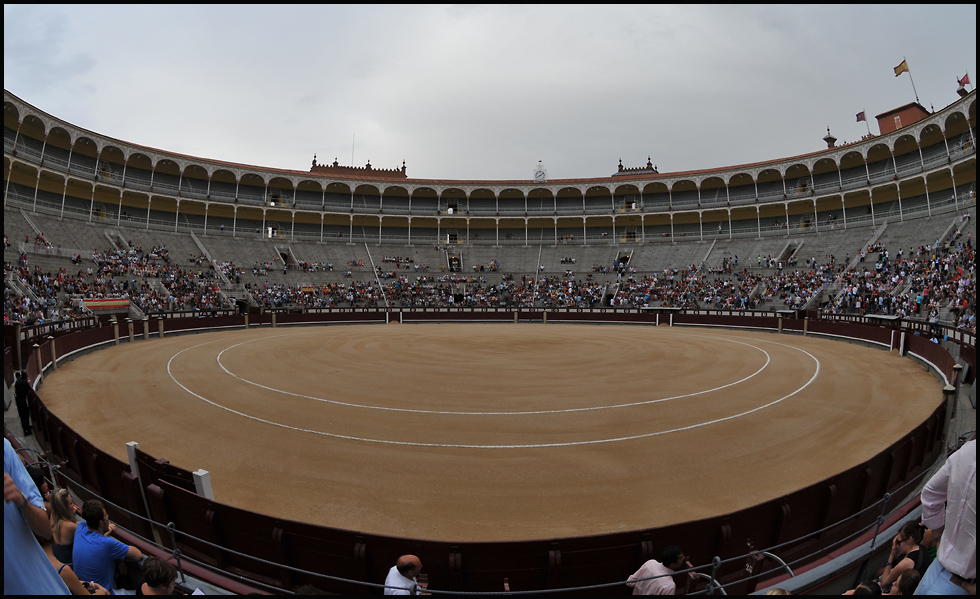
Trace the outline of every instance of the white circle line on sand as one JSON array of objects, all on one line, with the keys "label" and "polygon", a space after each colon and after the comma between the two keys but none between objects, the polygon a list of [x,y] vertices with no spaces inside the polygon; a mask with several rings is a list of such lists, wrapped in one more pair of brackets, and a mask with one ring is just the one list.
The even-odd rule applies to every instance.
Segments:
[{"label": "white circle line on sand", "polygon": [[801,392],[813,383],[819,375],[821,363],[815,356],[797,347],[785,344],[760,340],[766,342],[796,350],[809,356],[815,363],[815,372],[807,382],[792,392],[776,400],[746,411],[726,417],[668,430],[614,438],[558,443],[502,445],[440,444],[365,438],[294,427],[256,417],[227,407],[210,400],[192,391],[178,381],[173,375],[171,368],[173,360],[186,351],[215,342],[208,342],[187,348],[173,355],[167,363],[167,372],[171,379],[186,392],[211,405],[247,419],[297,432],[302,432],[340,439],[372,443],[402,446],[441,448],[486,449],[529,449],[594,445],[647,438],[694,429],[731,420],[751,414],[775,405]]},{"label": "white circle line on sand", "polygon": [[505,412],[507,411],[484,412],[427,410],[367,405],[340,401],[291,392],[261,384],[237,375],[226,368],[221,359],[225,352],[246,344],[255,342],[260,340],[251,340],[229,346],[220,352],[216,358],[219,367],[227,374],[241,381],[272,392],[341,406],[386,411],[420,414],[478,416],[489,416],[534,415],[568,413],[640,406],[711,393],[722,390],[747,381],[763,372],[771,362],[771,356],[759,347],[744,342],[722,337],[702,336],[732,342],[750,347],[764,354],[766,358],[765,363],[755,372],[737,381],[714,388],[676,396],[621,404],[552,410]]}]

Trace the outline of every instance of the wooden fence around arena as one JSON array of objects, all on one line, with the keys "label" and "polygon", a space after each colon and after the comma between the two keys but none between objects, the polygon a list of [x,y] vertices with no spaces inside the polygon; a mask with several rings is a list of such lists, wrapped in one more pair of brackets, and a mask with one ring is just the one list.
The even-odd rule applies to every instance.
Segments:
[{"label": "wooden fence around arena", "polygon": [[[195,493],[192,473],[136,450],[137,471],[87,441],[47,408],[41,396],[31,403],[36,433],[56,467],[57,484],[71,488],[78,498],[105,497],[110,518],[129,532],[158,543],[226,576],[242,577],[276,591],[307,583],[345,593],[376,593],[378,588],[365,585],[382,581],[400,554],[413,553],[421,558],[431,579],[439,581],[439,590],[478,592],[512,590],[566,589],[621,581],[663,546],[679,544],[690,554],[723,559],[711,576],[733,594],[753,591],[758,581],[743,557],[749,539],[757,550],[778,546],[778,554],[786,563],[838,547],[885,512],[888,494],[903,491],[944,454],[949,409],[944,401],[912,431],[864,463],[788,495],[722,516],[663,527],[583,537],[507,542],[441,542],[368,534],[285,520],[212,501]],[[56,366],[56,362],[105,345],[193,331],[251,326],[288,326],[350,322],[432,321],[589,322],[648,325],[741,327],[797,334],[830,335],[902,351],[928,363],[949,381],[954,381],[956,359],[917,327],[898,321],[832,321],[805,314],[599,309],[594,310],[418,309],[343,309],[184,318],[155,319],[134,323],[132,338],[126,322],[69,330],[17,331],[19,339],[5,339],[8,350],[19,341],[23,360],[32,382]],[[975,364],[973,335],[966,335],[958,353],[971,379]],[[5,351],[5,376],[15,368],[15,352]],[[600,591],[625,594],[631,590],[621,584]],[[307,571],[337,578],[328,583]]]}]

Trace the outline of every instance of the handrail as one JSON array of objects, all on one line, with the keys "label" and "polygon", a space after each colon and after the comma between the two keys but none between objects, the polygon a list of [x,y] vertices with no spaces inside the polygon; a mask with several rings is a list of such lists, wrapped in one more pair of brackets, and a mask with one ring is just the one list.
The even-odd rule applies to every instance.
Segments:
[{"label": "handrail", "polygon": [[785,568],[790,577],[795,577],[793,570],[780,557],[775,554],[768,551],[761,551],[757,554],[769,558],[780,564],[781,567]]},{"label": "handrail", "polygon": [[387,308],[389,306],[387,298],[384,287],[381,283],[378,273],[378,269],[374,262],[373,257],[371,253],[367,243],[364,244],[372,269],[372,272],[374,276],[375,281],[379,288],[382,294],[384,304]]},{"label": "handrail", "polygon": [[[708,581],[708,586],[704,591],[691,594],[711,594],[715,588],[723,595],[727,595],[726,587],[744,583],[748,580],[774,574],[772,570],[728,583],[719,583],[716,572],[725,564],[741,562],[754,555],[765,555],[780,563],[780,569],[786,569],[791,577],[795,576],[790,566],[771,551],[780,547],[800,542],[851,520],[863,511],[882,505],[882,512],[892,495],[886,493],[882,498],[864,510],[829,525],[823,529],[763,550],[756,551],[722,560],[719,556],[714,556],[709,564],[677,571],[673,574],[691,573],[694,577]],[[328,580],[376,589],[393,588],[384,585],[325,574],[274,562],[239,552],[180,531],[174,522],[167,522],[166,528],[171,536],[172,550],[130,531],[125,532],[149,546],[155,547],[159,551],[170,552],[177,564],[182,582],[186,580],[181,560],[186,560],[208,570],[213,567],[183,555],[177,548],[176,539],[178,535],[231,554],[261,563]],[[625,580],[606,583],[549,589],[538,589],[518,591],[480,591],[480,595],[537,595],[569,593],[614,588],[626,584]],[[93,494],[108,505],[152,526],[159,523],[132,512],[101,495]],[[427,587],[424,592],[434,595],[472,595],[474,592],[441,590]],[[236,575],[241,581],[281,593],[281,588]],[[875,540],[884,517],[880,517],[874,522],[875,532],[868,553],[875,551]],[[637,582],[661,578],[668,575],[659,575],[650,577],[631,579]],[[83,486],[61,471],[60,476],[75,485]],[[799,559],[811,559],[817,555],[828,553],[827,549]],[[870,529],[870,525],[850,536],[856,537]],[[932,470],[925,470],[911,482],[915,482]],[[710,574],[696,571],[710,566]],[[222,576],[231,574],[221,570]],[[843,539],[839,544],[843,544],[849,539]]]}]

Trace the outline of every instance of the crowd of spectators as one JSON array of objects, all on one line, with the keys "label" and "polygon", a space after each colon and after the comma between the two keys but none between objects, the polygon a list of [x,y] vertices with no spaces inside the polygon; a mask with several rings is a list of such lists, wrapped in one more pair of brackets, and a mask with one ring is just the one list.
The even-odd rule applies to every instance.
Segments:
[{"label": "crowd of spectators", "polygon": [[[622,308],[657,307],[738,310],[801,308],[824,288],[832,298],[825,310],[837,314],[887,314],[926,319],[975,331],[975,256],[971,237],[953,236],[948,242],[893,251],[878,242],[863,249],[856,269],[847,269],[850,255],[841,263],[831,254],[822,265],[812,256],[799,269],[795,260],[783,263],[771,256],[757,256],[755,268],[740,266],[738,256],[725,257],[719,266],[693,265],[640,275],[625,259],[610,265],[594,264],[584,279],[568,269],[562,274],[502,275],[497,283],[480,274],[498,272],[501,264],[495,260],[473,266],[474,276],[445,273],[435,276],[425,274],[429,267],[409,257],[383,256],[382,264],[395,266],[387,271],[378,265],[371,281],[357,280],[353,273],[364,266],[363,260],[350,260],[343,276],[351,281],[306,286],[252,281],[244,286],[260,306],[271,308],[292,306],[312,308],[351,307],[409,307],[590,308],[605,305]],[[234,306],[221,291],[216,268],[192,268],[208,262],[204,256],[190,256],[191,270],[175,266],[165,246],[153,246],[148,252],[134,245],[126,251],[115,250],[91,253],[95,267],[81,265],[74,275],[64,268],[46,273],[28,264],[27,254],[21,254],[16,267],[5,263],[5,273],[17,277],[32,290],[34,297],[15,295],[5,288],[5,321],[35,323],[79,316],[84,311],[77,299],[127,297],[147,313],[188,310],[204,311]],[[231,282],[240,283],[247,271],[230,261],[214,264]],[[298,262],[296,267],[306,273],[331,272],[334,266],[325,262]],[[253,264],[252,277],[267,276],[274,264]],[[617,283],[608,285],[593,279],[593,275],[605,275],[617,273]],[[575,257],[562,257],[561,264],[576,265]]]},{"label": "crowd of spectators", "polygon": [[936,323],[943,322],[975,332],[976,288],[975,250],[972,245],[972,237],[954,236],[950,241],[929,246],[911,247],[907,254],[900,248],[895,254],[881,245],[867,248],[857,269],[843,273],[840,278],[843,290],[829,308],[834,313],[884,314],[912,318],[924,318]]},{"label": "crowd of spectators", "polygon": [[[801,308],[821,289],[842,289],[840,297],[827,308],[834,313],[888,313],[911,317],[929,317],[975,331],[975,271],[973,250],[969,240],[963,243],[955,238],[936,251],[924,247],[912,248],[908,255],[891,262],[889,252],[879,245],[866,248],[865,255],[879,254],[874,266],[849,270],[832,255],[821,265],[814,256],[805,261],[805,268],[783,269],[769,275],[745,268],[737,270],[738,257],[724,258],[720,268],[709,269],[698,265],[639,276],[622,262],[609,266],[594,264],[591,271],[601,274],[620,273],[615,287],[594,281],[591,273],[583,280],[577,280],[572,269],[559,276],[503,276],[500,283],[488,283],[486,277],[418,276],[413,279],[377,268],[382,284],[357,282],[333,284],[302,293],[300,287],[269,286],[252,295],[266,307],[280,307],[291,304],[313,307],[372,307],[387,299],[388,306],[409,307],[599,307],[605,297],[611,307],[633,308],[652,306],[684,308],[746,310],[768,308]],[[773,258],[760,256],[758,264],[779,264]]]},{"label": "crowd of spectators", "polygon": [[331,263],[323,262],[316,262],[298,261],[297,265],[300,270],[308,273],[325,272],[329,272],[333,271],[333,266]]},{"label": "crowd of spectators", "polygon": [[[128,250],[93,251],[91,257],[94,266],[81,267],[73,274],[63,267],[46,273],[37,265],[30,266],[27,254],[21,254],[16,267],[9,263],[4,263],[4,277],[16,277],[31,293],[18,294],[4,284],[4,324],[19,322],[30,325],[79,317],[85,314],[84,299],[128,298],[146,313],[188,310],[201,311],[229,307],[233,304],[220,292],[216,272],[211,269],[183,269],[172,263],[166,246],[155,246],[148,251],[134,245]],[[74,265],[83,261],[72,259]]]}]

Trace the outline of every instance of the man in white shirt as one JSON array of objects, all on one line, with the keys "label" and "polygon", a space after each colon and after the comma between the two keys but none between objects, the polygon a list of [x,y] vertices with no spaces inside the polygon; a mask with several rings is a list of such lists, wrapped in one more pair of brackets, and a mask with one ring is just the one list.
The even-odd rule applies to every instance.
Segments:
[{"label": "man in white shirt", "polygon": [[936,557],[922,578],[915,594],[960,595],[976,595],[976,440],[972,439],[954,453],[924,487],[921,496],[923,525],[933,530],[935,535],[942,535]]},{"label": "man in white shirt", "polygon": [[[673,577],[675,571],[692,567],[681,548],[677,546],[668,546],[662,552],[662,563],[655,560],[649,560],[643,564],[637,572],[630,576],[626,585],[633,588],[633,595],[676,595],[676,587]],[[651,577],[659,577],[646,580],[639,580]]]},{"label": "man in white shirt", "polygon": [[413,555],[404,555],[399,557],[395,565],[390,569],[385,581],[384,595],[410,595],[412,587],[417,584],[416,579],[422,567],[420,559]]}]

